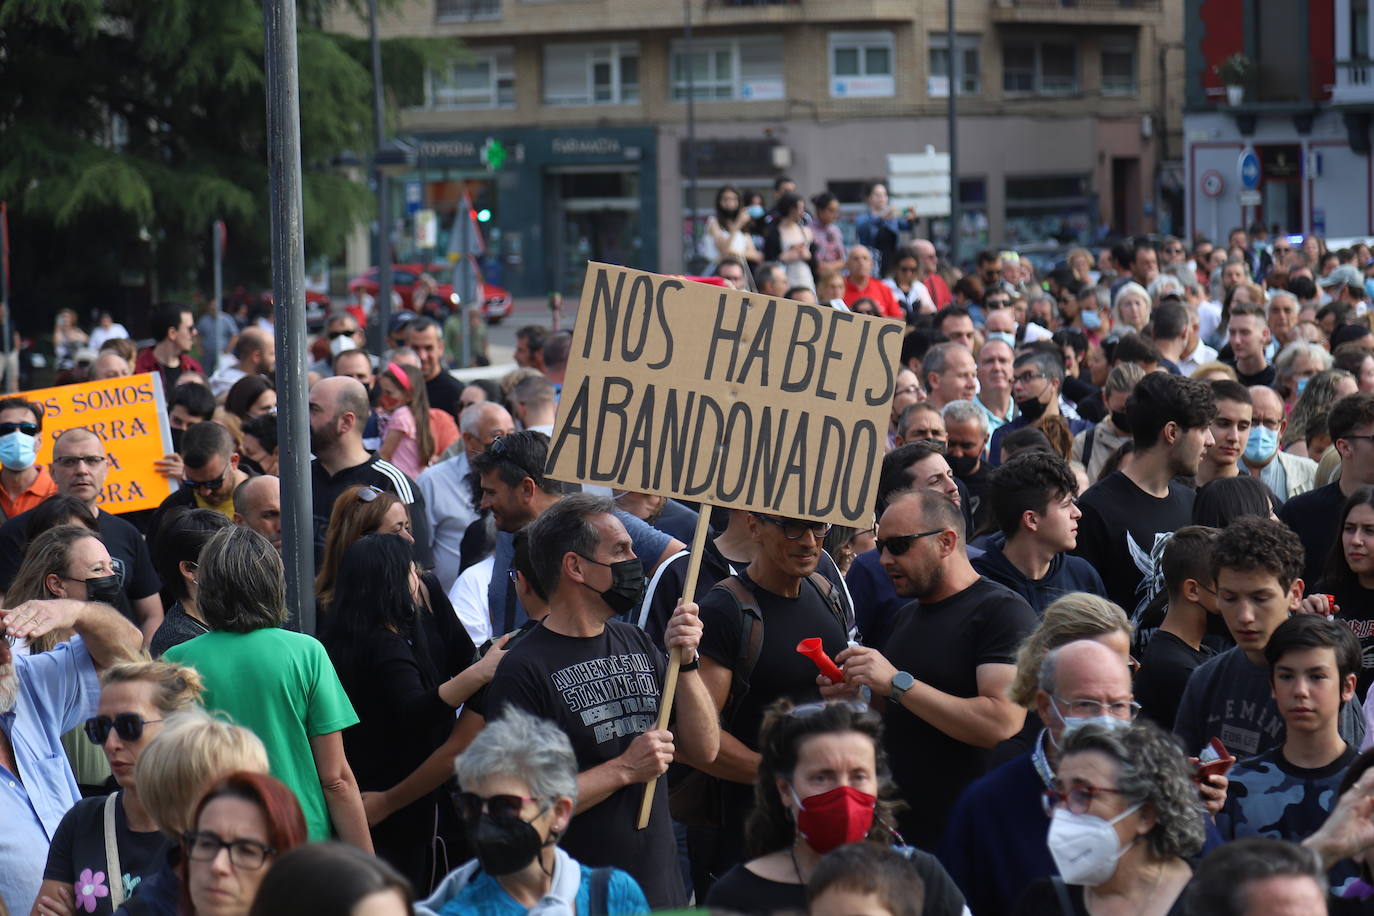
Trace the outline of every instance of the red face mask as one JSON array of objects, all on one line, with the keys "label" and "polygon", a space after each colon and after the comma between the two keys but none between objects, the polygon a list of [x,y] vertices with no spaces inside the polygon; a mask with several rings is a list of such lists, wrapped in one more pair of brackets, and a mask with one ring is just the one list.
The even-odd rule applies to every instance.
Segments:
[{"label": "red face mask", "polygon": [[798,834],[803,837],[815,851],[824,854],[842,845],[854,843],[864,838],[871,829],[875,813],[876,797],[847,786],[842,786],[808,797],[803,803],[792,789],[793,797],[798,806],[796,817]]},{"label": "red face mask", "polygon": [[378,406],[384,410],[389,412],[394,410],[404,403],[400,398],[389,395],[382,395],[378,400]]}]

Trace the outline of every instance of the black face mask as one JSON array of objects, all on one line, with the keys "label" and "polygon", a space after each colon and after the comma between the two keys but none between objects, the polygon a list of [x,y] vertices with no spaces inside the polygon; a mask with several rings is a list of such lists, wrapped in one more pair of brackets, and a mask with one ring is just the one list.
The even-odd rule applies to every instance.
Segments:
[{"label": "black face mask", "polygon": [[972,475],[976,470],[981,456],[976,454],[971,456],[947,456],[947,460],[954,475],[962,479]]},{"label": "black face mask", "polygon": [[112,604],[116,603],[120,594],[122,587],[119,577],[115,575],[89,578],[84,580],[87,592],[87,601]]},{"label": "black face mask", "polygon": [[552,837],[546,842],[542,840],[535,828],[517,816],[496,815],[484,811],[475,822],[468,821],[467,834],[470,847],[474,849],[482,869],[492,876],[510,875],[523,869],[534,860],[543,846],[555,842]]},{"label": "black face mask", "polygon": [[1125,410],[1111,411],[1111,420],[1114,426],[1119,430],[1123,432],[1130,432],[1130,427],[1127,414]]},{"label": "black face mask", "polygon": [[642,562],[637,557],[609,564],[600,562],[588,557],[582,557],[590,562],[607,567],[611,570],[612,580],[609,589],[597,593],[617,616],[623,616],[638,606],[642,600],[646,590],[646,583]]},{"label": "black face mask", "polygon": [[172,451],[176,453],[180,454],[185,430],[172,428],[170,431],[170,437],[172,445]]},{"label": "black face mask", "polygon": [[739,216],[739,208],[735,208],[733,209],[722,209],[721,213],[727,221],[732,222]]},{"label": "black face mask", "polygon": [[1034,422],[1044,415],[1048,405],[1037,397],[1033,397],[1022,400],[1017,400],[1016,403],[1020,414],[1029,422]]}]

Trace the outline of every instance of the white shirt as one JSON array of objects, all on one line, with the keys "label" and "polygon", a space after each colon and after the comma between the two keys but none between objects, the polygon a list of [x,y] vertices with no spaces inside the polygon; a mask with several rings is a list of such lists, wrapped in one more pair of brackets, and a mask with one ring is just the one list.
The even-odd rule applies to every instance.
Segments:
[{"label": "white shirt", "polygon": [[123,325],[118,323],[114,323],[108,328],[98,326],[90,333],[88,345],[97,352],[106,341],[116,339],[129,339],[129,333]]},{"label": "white shirt", "polygon": [[[475,645],[480,646],[492,637],[487,598],[488,591],[494,571],[495,559],[494,554],[469,567],[461,573],[449,591],[448,596],[458,618]],[[439,554],[436,547],[436,559]]]},{"label": "white shirt", "polygon": [[226,395],[230,388],[247,374],[239,368],[236,360],[231,355],[225,354],[220,357],[220,366],[209,379],[211,389],[216,398],[221,398]]},{"label": "white shirt", "polygon": [[471,499],[471,489],[466,479],[470,469],[466,450],[424,470],[416,480],[424,497],[430,528],[436,575],[444,589],[451,589],[459,578],[462,539],[467,528],[479,515]]},{"label": "white shirt", "polygon": [[1217,360],[1218,354],[1216,350],[1204,343],[1199,342],[1197,348],[1191,353],[1176,363],[1182,375],[1188,377],[1203,364]]}]

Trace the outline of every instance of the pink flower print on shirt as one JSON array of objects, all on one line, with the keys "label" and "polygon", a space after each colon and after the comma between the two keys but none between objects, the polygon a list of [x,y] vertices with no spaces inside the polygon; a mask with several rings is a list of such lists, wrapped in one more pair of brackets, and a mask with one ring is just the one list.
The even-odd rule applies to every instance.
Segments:
[{"label": "pink flower print on shirt", "polygon": [[74,887],[77,906],[89,913],[95,913],[98,903],[98,899],[109,896],[110,891],[105,882],[106,877],[104,872],[93,872],[88,868],[82,870]]}]

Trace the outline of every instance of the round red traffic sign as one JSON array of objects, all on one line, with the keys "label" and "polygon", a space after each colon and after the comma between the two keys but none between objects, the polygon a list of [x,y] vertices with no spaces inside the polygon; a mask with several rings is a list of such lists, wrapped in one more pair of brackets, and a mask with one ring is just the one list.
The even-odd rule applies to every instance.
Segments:
[{"label": "round red traffic sign", "polygon": [[1221,173],[1215,170],[1209,170],[1202,175],[1201,182],[1201,188],[1204,194],[1211,198],[1216,198],[1220,196],[1224,189],[1224,181]]}]

